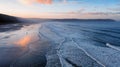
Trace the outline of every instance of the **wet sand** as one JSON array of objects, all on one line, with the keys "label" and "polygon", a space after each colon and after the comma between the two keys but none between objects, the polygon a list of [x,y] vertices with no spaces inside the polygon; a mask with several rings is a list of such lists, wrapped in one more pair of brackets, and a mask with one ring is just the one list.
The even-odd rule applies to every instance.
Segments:
[{"label": "wet sand", "polygon": [[[1,28],[2,30],[1,29],[0,35],[1,37],[0,38],[1,42],[0,40],[0,53],[1,51],[0,58],[0,67],[32,67],[30,66],[34,67],[38,66],[45,67],[46,63],[46,59],[45,55],[47,50],[48,50],[49,42],[43,39],[42,40],[38,34],[38,29],[39,29],[41,25],[39,24],[30,24],[29,22],[29,25],[23,24],[17,24],[3,25],[3,27],[1,26],[0,30]],[[3,28],[8,29],[6,30],[4,30]],[[6,27],[8,27],[8,28],[4,28]],[[14,30],[11,30],[12,29]]]}]

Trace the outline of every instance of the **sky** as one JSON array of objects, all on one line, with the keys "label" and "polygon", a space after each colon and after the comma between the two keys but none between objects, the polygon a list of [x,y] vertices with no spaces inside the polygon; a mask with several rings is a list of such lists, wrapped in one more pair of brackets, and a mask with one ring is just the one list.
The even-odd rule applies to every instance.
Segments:
[{"label": "sky", "polygon": [[120,0],[0,0],[0,13],[5,14],[6,14],[19,17],[28,18],[58,18],[56,19],[61,18],[67,18],[84,19],[111,19],[120,20]]}]

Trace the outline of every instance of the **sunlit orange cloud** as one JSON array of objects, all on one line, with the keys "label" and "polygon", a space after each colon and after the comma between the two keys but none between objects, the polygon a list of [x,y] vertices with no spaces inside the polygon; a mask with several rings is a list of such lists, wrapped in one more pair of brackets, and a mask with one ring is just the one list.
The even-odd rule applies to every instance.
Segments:
[{"label": "sunlit orange cloud", "polygon": [[52,4],[52,0],[35,0],[39,3],[44,4]]},{"label": "sunlit orange cloud", "polygon": [[17,44],[18,46],[25,47],[29,44],[31,40],[31,36],[26,36],[22,38],[16,42],[14,43]]},{"label": "sunlit orange cloud", "polygon": [[18,0],[20,3],[29,5],[35,2],[33,1],[35,0]]},{"label": "sunlit orange cloud", "polygon": [[31,4],[35,3],[46,4],[52,4],[52,0],[20,0],[18,1],[24,4]]}]

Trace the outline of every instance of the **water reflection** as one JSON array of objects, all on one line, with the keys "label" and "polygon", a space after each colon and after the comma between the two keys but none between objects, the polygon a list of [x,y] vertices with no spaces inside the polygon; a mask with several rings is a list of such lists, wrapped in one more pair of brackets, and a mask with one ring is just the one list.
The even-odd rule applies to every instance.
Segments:
[{"label": "water reflection", "polygon": [[17,24],[12,24],[4,25],[0,25],[0,32],[6,32],[11,31],[20,30],[23,26],[24,25],[19,23]]},{"label": "water reflection", "polygon": [[29,44],[31,40],[32,40],[30,35],[26,35],[28,36],[25,36],[16,42],[15,44],[19,45],[17,46],[25,47]]},{"label": "water reflection", "polygon": [[[7,26],[8,25],[4,26],[0,26],[0,37],[1,35],[0,40],[0,54],[1,52],[0,57],[0,67],[9,67],[13,65],[15,65],[13,64],[20,61],[22,62],[26,60],[22,59],[23,58],[27,59],[28,57],[31,58],[30,56],[32,55],[28,53],[31,52],[34,47],[35,50],[35,47],[29,45],[32,45],[37,46],[33,43],[37,43],[35,42],[38,41],[39,37],[38,39],[37,33],[40,26],[40,24],[30,24],[26,25],[28,24],[14,25],[14,27],[12,23],[11,25]],[[21,27],[19,29],[19,26],[23,26]],[[4,27],[6,30],[6,31],[3,29]],[[26,65],[28,61],[24,64]],[[35,60],[37,59],[32,58]],[[19,66],[14,66],[17,67]],[[14,29],[16,30],[13,30]],[[39,46],[39,43],[38,44]]]}]

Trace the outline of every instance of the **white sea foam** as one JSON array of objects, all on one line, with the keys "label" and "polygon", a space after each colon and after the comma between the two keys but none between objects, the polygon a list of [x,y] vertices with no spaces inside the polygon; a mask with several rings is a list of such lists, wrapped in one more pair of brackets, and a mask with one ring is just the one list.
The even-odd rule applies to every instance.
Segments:
[{"label": "white sea foam", "polygon": [[106,43],[106,47],[107,46],[113,49],[120,51],[120,48],[116,46],[111,45],[110,43]]},{"label": "white sea foam", "polygon": [[90,55],[88,52],[81,47],[72,39],[72,40],[79,49],[83,50],[86,54],[87,55],[94,60],[99,64],[104,67],[106,67],[103,63],[98,60]]}]

